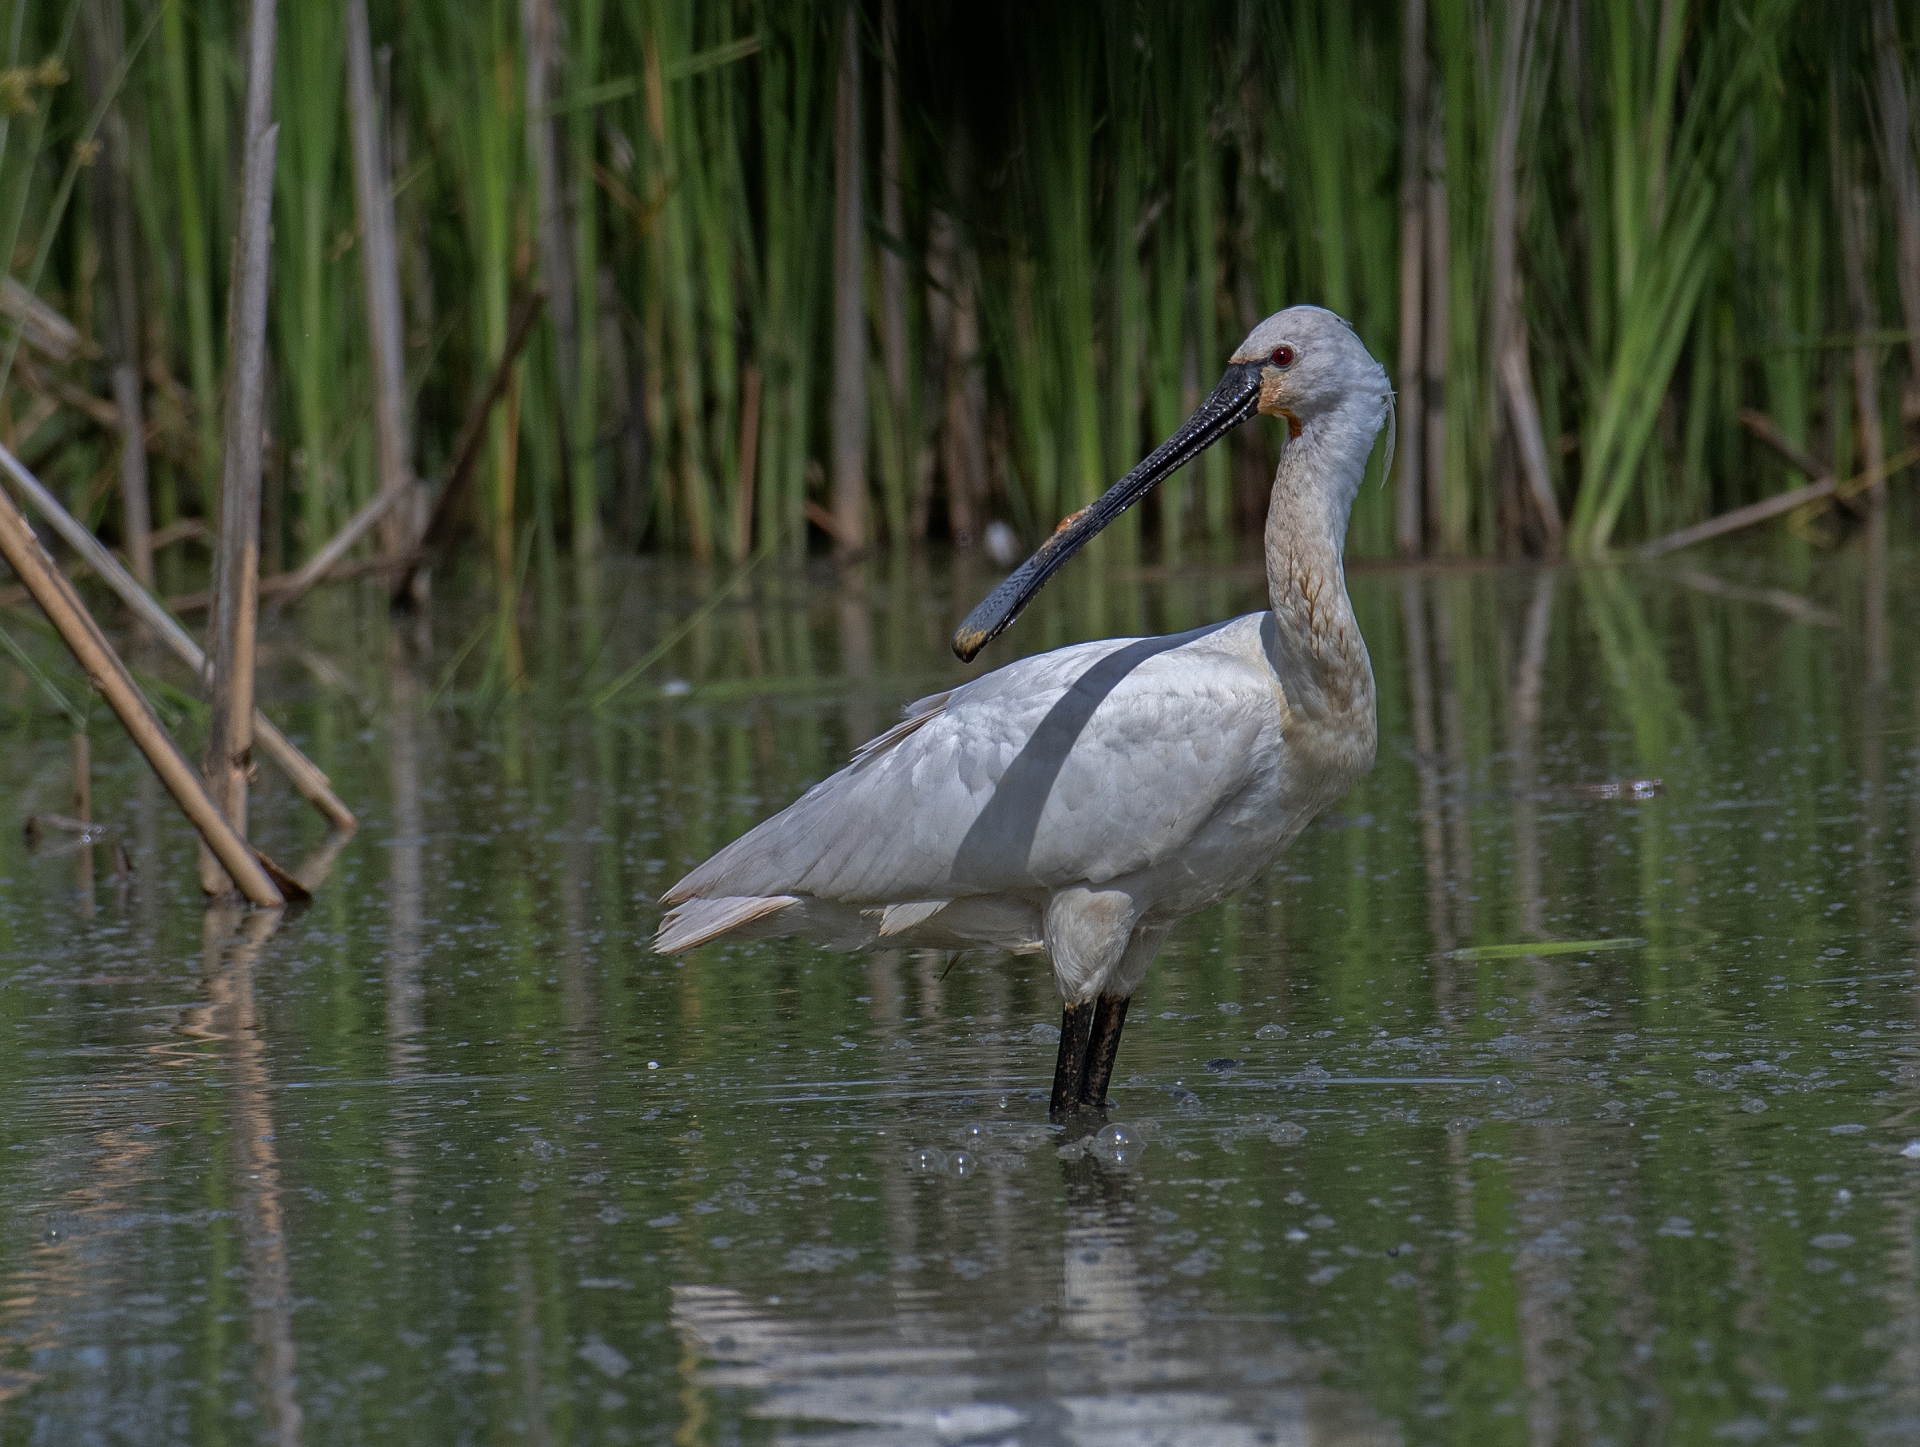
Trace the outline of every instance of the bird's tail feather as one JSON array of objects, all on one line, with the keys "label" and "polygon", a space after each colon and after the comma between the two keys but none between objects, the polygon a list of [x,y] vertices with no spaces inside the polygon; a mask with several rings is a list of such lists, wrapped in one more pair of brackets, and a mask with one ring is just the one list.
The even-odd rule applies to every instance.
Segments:
[{"label": "bird's tail feather", "polygon": [[675,955],[712,941],[800,902],[796,895],[740,896],[691,899],[679,904],[664,916],[654,942],[654,950],[660,955]]}]

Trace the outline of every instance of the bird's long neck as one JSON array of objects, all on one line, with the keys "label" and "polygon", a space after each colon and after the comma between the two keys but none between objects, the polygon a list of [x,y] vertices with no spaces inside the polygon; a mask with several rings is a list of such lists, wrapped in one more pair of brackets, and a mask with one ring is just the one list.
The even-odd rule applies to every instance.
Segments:
[{"label": "bird's long neck", "polygon": [[1287,443],[1274,481],[1265,528],[1265,548],[1271,607],[1276,619],[1275,657],[1293,709],[1324,717],[1363,714],[1372,722],[1374,691],[1368,656],[1346,590],[1342,557],[1351,505],[1380,423],[1376,401],[1359,399],[1317,417]]}]

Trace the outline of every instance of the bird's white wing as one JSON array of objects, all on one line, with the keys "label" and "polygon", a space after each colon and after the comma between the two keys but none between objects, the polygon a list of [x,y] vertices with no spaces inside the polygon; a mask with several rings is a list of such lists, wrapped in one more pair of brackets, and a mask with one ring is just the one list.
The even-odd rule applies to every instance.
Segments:
[{"label": "bird's white wing", "polygon": [[807,895],[857,904],[939,899],[1107,880],[1171,858],[1219,810],[1244,793],[1250,777],[1279,768],[1279,689],[1259,643],[1258,614],[1166,638],[1101,640],[1019,660],[938,698],[913,706],[906,718],[839,772],[694,870],[665,896],[668,904],[699,896]]}]

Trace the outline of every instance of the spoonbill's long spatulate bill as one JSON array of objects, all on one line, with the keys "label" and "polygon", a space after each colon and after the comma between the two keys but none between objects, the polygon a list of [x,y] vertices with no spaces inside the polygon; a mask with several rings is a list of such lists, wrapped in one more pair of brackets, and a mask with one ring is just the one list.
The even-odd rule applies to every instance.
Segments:
[{"label": "spoonbill's long spatulate bill", "polygon": [[1017,617],[1038,590],[1077,551],[1148,492],[1256,412],[1261,387],[1259,363],[1231,365],[1216,388],[1180,429],[1092,504],[1064,520],[1046,542],[973,609],[955,633],[952,648],[962,661],[970,661]]}]

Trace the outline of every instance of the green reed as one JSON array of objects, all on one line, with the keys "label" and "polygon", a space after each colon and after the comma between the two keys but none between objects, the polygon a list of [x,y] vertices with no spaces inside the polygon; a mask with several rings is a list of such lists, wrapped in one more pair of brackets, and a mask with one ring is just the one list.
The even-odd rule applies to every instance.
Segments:
[{"label": "green reed", "polygon": [[344,344],[363,312],[354,260],[346,254],[354,226],[350,182],[344,174],[344,12],[325,5],[296,5],[284,18],[288,34],[280,49],[277,111],[281,125],[276,171],[274,335],[283,383],[293,405],[285,429],[293,453],[291,471],[300,489],[301,536],[318,544],[373,490],[366,475],[336,477],[349,438],[341,435],[365,406],[347,384],[349,359]]},{"label": "green reed", "polygon": [[[1519,546],[1500,498],[1510,468],[1489,346],[1490,178],[1502,13],[1461,0],[1433,0],[1426,30],[1434,158],[1402,155],[1401,4],[1246,7],[1210,0],[1192,8],[1108,4],[1039,13],[1002,5],[971,17],[901,6],[898,47],[905,214],[898,238],[869,223],[874,296],[883,244],[908,259],[909,416],[875,396],[873,545],[901,544],[924,512],[942,528],[944,394],[930,326],[929,247],[934,214],[952,216],[961,267],[978,279],[992,516],[1012,522],[1030,543],[1107,484],[1199,400],[1247,324],[1282,305],[1318,301],[1348,317],[1377,357],[1396,356],[1399,193],[1409,163],[1429,172],[1447,225],[1441,374],[1426,381],[1445,433],[1425,536],[1446,553]],[[558,0],[563,60],[548,116],[528,117],[518,5],[374,2],[406,214],[407,360],[420,474],[432,478],[504,340],[512,298],[542,277],[528,127],[554,124],[575,321],[569,356],[547,320],[494,418],[472,526],[502,580],[529,526],[542,578],[562,543],[732,558],[825,545],[806,512],[828,498],[825,367],[837,5]],[[1852,140],[1879,136],[1874,43],[1863,20],[1809,26],[1811,0],[1607,2],[1544,15],[1518,165],[1520,297],[1552,478],[1572,549],[1595,554],[1803,482],[1741,430],[1741,408],[1764,410],[1796,442],[1836,462],[1859,455],[1849,358],[1825,97],[1835,94]],[[342,89],[340,17],[324,6],[291,9],[282,28],[275,256],[273,455],[288,496],[263,555],[302,558],[373,492],[367,366]],[[209,512],[224,358],[216,326],[232,212],[240,0],[165,5],[127,84],[144,273],[158,524]],[[42,297],[83,321],[103,312],[90,207],[47,225],[49,200],[86,116],[78,85],[63,82],[11,124],[0,207],[16,269],[43,251]],[[1258,517],[1257,467],[1279,441],[1252,433],[1210,454],[1115,535],[1113,560],[1223,540]],[[1920,324],[1906,313],[1878,140],[1859,143],[1873,299],[1889,336]],[[4,6],[11,68],[52,55],[76,69],[67,7]],[[1352,551],[1388,552],[1395,498],[1370,480],[1353,512]],[[878,4],[859,12],[870,75],[868,197],[879,197]],[[1900,449],[1903,348],[1881,369],[1888,452]],[[90,485],[93,451],[67,446],[39,459],[69,491]],[[1897,63],[1916,97],[1915,21],[1901,13]],[[885,391],[878,301],[870,307],[873,391]]]}]

